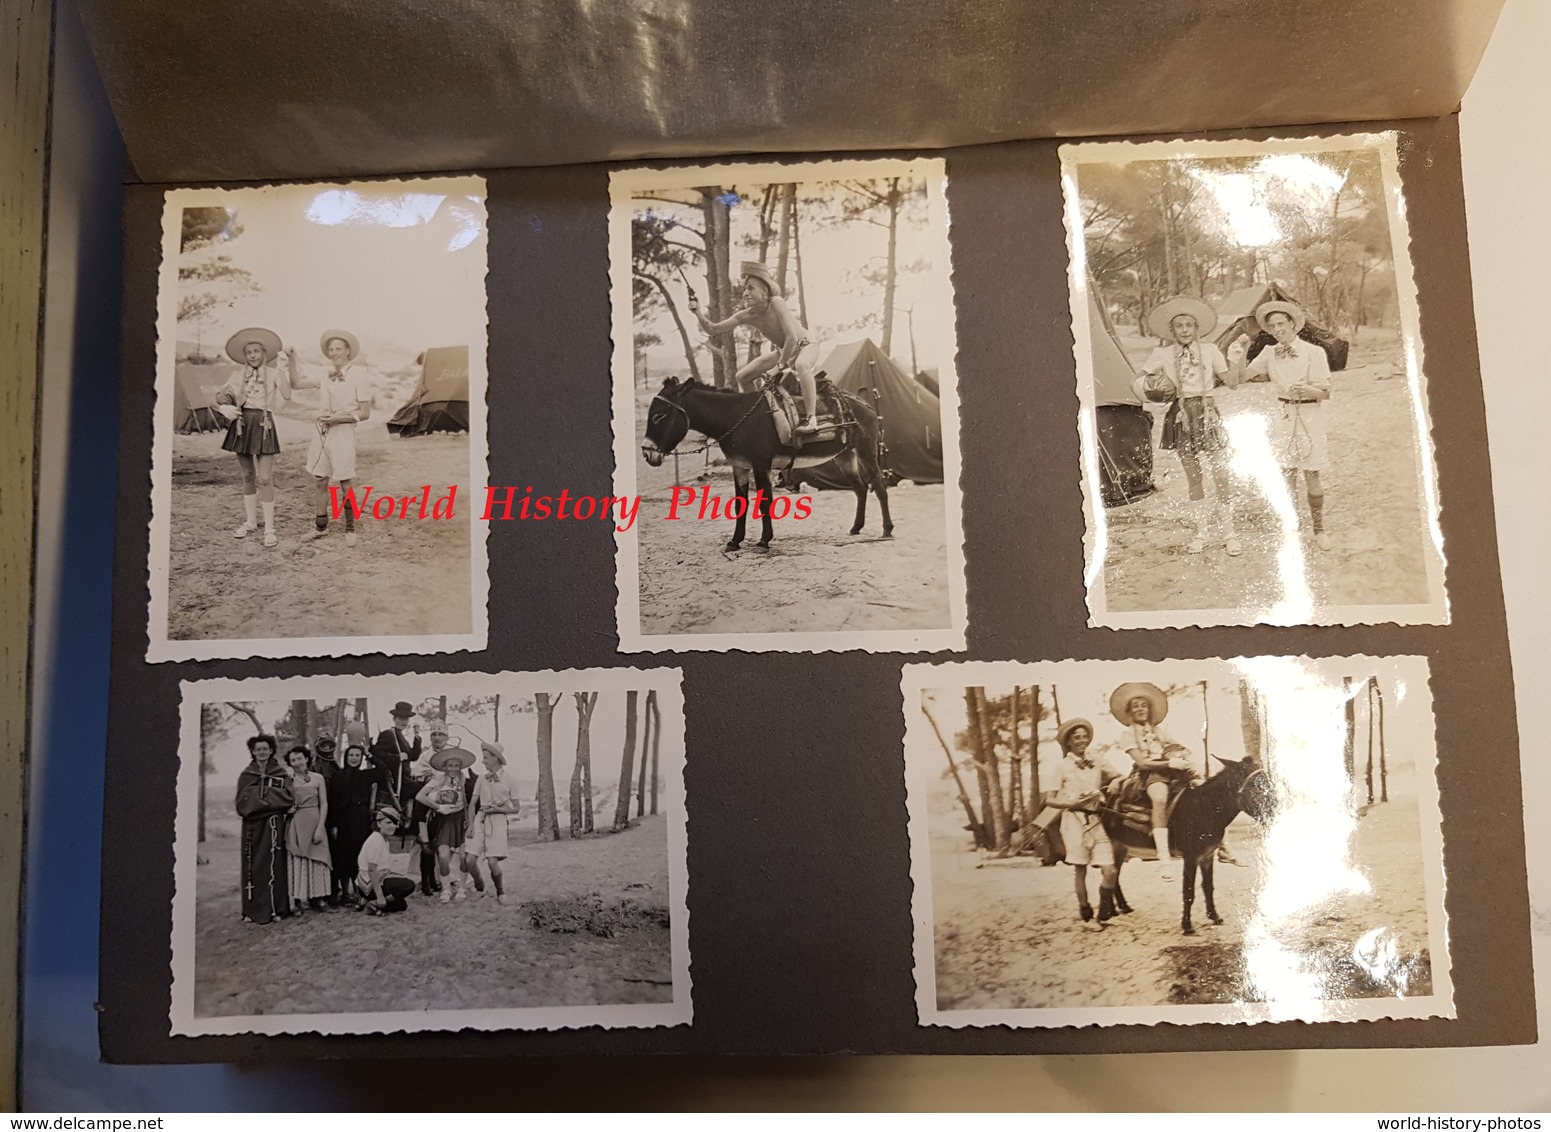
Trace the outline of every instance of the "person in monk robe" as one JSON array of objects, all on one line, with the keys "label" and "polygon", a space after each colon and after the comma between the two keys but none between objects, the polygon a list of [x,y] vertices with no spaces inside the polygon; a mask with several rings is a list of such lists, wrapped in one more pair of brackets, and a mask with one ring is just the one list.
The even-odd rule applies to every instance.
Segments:
[{"label": "person in monk robe", "polygon": [[289,915],[288,865],[286,847],[286,825],[295,800],[291,779],[276,758],[277,743],[273,736],[261,734],[248,739],[251,762],[238,777],[235,805],[242,822],[240,897],[243,922],[265,924]]}]

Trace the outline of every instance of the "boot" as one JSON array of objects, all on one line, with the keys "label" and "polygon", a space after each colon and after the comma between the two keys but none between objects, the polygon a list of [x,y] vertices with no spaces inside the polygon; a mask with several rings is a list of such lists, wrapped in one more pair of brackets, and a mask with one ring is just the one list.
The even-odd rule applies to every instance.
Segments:
[{"label": "boot", "polygon": [[1097,919],[1101,922],[1106,922],[1114,917],[1116,913],[1113,890],[1108,888],[1100,887],[1100,906]]},{"label": "boot", "polygon": [[1130,914],[1133,910],[1124,897],[1123,891],[1117,882],[1113,892],[1116,912],[1122,914]]},{"label": "boot", "polygon": [[257,514],[257,495],[244,495],[243,500],[245,519],[243,523],[233,531],[233,537],[241,540],[258,529]]},{"label": "boot", "polygon": [[1159,878],[1163,880],[1174,880],[1174,874],[1172,873],[1168,830],[1165,828],[1153,830],[1153,838],[1158,855],[1159,873]]}]

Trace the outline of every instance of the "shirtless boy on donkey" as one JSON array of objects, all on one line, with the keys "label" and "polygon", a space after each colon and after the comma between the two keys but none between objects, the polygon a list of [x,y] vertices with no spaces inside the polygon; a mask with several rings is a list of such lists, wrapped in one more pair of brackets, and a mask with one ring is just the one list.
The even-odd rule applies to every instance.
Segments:
[{"label": "shirtless boy on donkey", "polygon": [[775,352],[763,354],[739,370],[736,375],[737,388],[745,389],[749,380],[779,367],[789,365],[796,371],[803,400],[803,419],[795,431],[803,435],[819,431],[814,419],[817,400],[815,373],[819,356],[819,347],[788,307],[768,269],[761,263],[746,260],[741,266],[741,296],[743,305],[730,316],[719,322],[711,322],[700,309],[697,297],[691,292],[689,304],[703,332],[712,336],[730,332],[740,325],[752,327],[776,348]]}]

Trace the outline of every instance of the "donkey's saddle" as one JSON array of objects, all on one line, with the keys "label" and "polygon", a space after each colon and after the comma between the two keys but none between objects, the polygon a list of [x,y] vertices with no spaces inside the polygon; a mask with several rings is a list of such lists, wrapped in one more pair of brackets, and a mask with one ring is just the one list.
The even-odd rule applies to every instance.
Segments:
[{"label": "donkey's saddle", "polygon": [[[1124,777],[1112,781],[1105,789],[1104,806],[1119,816],[1123,825],[1144,839],[1150,838],[1152,830],[1152,813],[1151,802],[1141,784],[1141,775],[1134,771]],[[1171,819],[1175,808],[1182,796],[1185,782],[1181,781],[1171,786],[1167,807],[1167,819]]]},{"label": "donkey's saddle", "polygon": [[764,393],[782,446],[798,447],[819,442],[844,441],[854,422],[839,392],[822,371],[815,375],[817,395],[814,423],[818,427],[811,431],[798,431],[803,415],[803,406],[795,374],[788,370],[764,382]]}]

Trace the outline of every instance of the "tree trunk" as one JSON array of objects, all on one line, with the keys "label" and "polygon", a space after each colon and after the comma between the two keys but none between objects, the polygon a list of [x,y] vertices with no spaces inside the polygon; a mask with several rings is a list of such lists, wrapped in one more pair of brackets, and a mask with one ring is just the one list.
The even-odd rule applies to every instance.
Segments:
[{"label": "tree trunk", "polygon": [[809,326],[808,319],[800,242],[800,229],[799,214],[796,201],[794,196],[792,207],[792,249],[796,290],[799,310],[799,320],[805,328]]},{"label": "tree trunk", "polygon": [[1367,736],[1367,750],[1365,772],[1366,794],[1367,804],[1372,805],[1374,801],[1374,734],[1375,730],[1373,693],[1376,681],[1374,677],[1370,675],[1365,683]]},{"label": "tree trunk", "polygon": [[574,839],[589,830],[584,829],[583,788],[589,777],[585,769],[590,765],[590,718],[599,693],[573,692],[577,713],[576,756],[569,787],[568,808],[570,835]]},{"label": "tree trunk", "polygon": [[787,278],[791,247],[792,217],[795,210],[795,201],[796,187],[795,182],[781,185],[779,203],[779,232],[777,244],[777,270],[775,276],[778,287],[783,297],[788,293]]},{"label": "tree trunk", "polygon": [[[719,187],[699,188],[705,235],[709,317],[717,322],[731,315],[733,307],[732,288],[730,274],[730,239],[729,210]],[[737,369],[736,346],[734,336],[729,333],[712,340],[710,347],[713,358],[713,381],[718,388],[730,387]]]},{"label": "tree trunk", "polygon": [[938,741],[946,756],[952,776],[956,786],[958,798],[965,812],[968,824],[967,829],[971,832],[977,849],[990,849],[991,845],[983,823],[977,816],[970,798],[967,792],[952,752],[942,735],[941,731],[923,700],[922,711],[928,720]]},{"label": "tree trunk", "polygon": [[1012,828],[1016,830],[1022,827],[1026,821],[1022,784],[1023,779],[1020,734],[1020,689],[1015,685],[1012,691],[1011,710],[1012,725],[1011,740],[1011,763],[1010,778],[1011,790],[1010,803]]},{"label": "tree trunk", "polygon": [[[1030,766],[1031,774],[1030,799],[1036,816],[1042,806],[1042,794],[1040,778],[1039,753],[1039,725],[1041,717],[1041,695],[1039,685],[1031,686],[1031,741]],[[1055,690],[1054,685],[1051,690],[1053,704],[1055,700]],[[1057,705],[1056,715],[1059,721],[1059,709]]]},{"label": "tree trunk", "polygon": [[641,753],[636,790],[636,818],[644,816],[646,801],[646,782],[648,767],[648,753],[650,748],[652,721],[650,712],[643,709],[642,718],[642,730]]},{"label": "tree trunk", "polygon": [[637,726],[637,691],[629,690],[626,694],[626,733],[623,748],[618,795],[612,831],[618,833],[628,828],[630,795],[632,780],[632,764],[635,746]]},{"label": "tree trunk", "polygon": [[1344,760],[1349,789],[1355,790],[1355,703],[1352,697],[1352,683],[1350,677],[1343,677],[1342,682],[1345,695],[1344,721],[1345,725]]},{"label": "tree trunk", "polygon": [[654,815],[658,812],[659,771],[659,753],[661,729],[661,715],[655,689],[647,691],[646,711],[653,723],[651,751],[650,798],[650,813]]},{"label": "tree trunk", "polygon": [[653,275],[637,271],[637,276],[648,281],[655,286],[667,307],[679,334],[691,376],[697,380],[701,377],[694,346],[686,326],[671,293],[661,279]]},{"label": "tree trunk", "polygon": [[494,731],[493,742],[500,743],[500,714],[501,698],[498,692],[494,697],[494,720],[493,729]]},{"label": "tree trunk", "polygon": [[535,693],[535,701],[538,718],[537,737],[537,750],[539,774],[537,807],[538,811],[538,832],[540,840],[559,840],[558,818],[553,769],[553,714],[559,699],[552,703],[549,693]]},{"label": "tree trunk", "polygon": [[198,826],[197,839],[198,843],[204,843],[206,839],[206,806],[208,763],[208,732],[213,720],[213,710],[205,706],[201,707],[201,719],[198,804]]},{"label": "tree trunk", "polygon": [[990,724],[984,689],[977,687],[966,690],[969,704],[972,733],[977,737],[977,760],[989,782],[989,800],[995,849],[1004,853],[1010,844],[1010,832],[1000,776],[995,741]]},{"label": "tree trunk", "polygon": [[885,283],[881,349],[885,355],[892,356],[891,349],[897,276],[897,230],[899,215],[903,205],[904,197],[899,187],[899,177],[890,180],[886,201],[888,212],[888,237],[885,276]]}]

